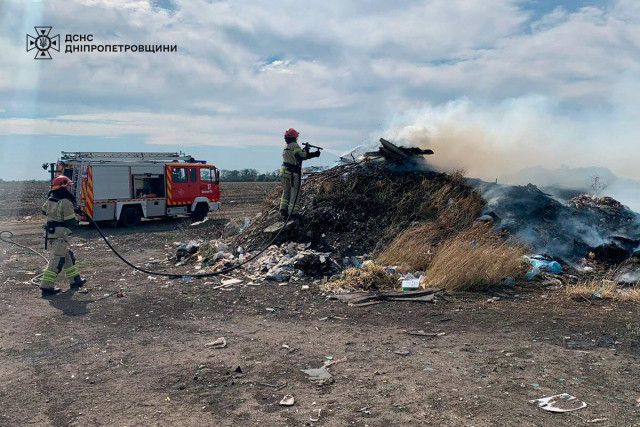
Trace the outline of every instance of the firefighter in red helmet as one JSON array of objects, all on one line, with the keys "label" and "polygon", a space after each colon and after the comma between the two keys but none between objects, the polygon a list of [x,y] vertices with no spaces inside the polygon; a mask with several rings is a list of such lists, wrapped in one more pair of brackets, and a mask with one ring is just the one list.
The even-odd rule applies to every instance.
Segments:
[{"label": "firefighter in red helmet", "polygon": [[64,269],[65,275],[70,282],[72,290],[85,286],[86,281],[81,278],[76,266],[74,253],[69,248],[68,238],[71,233],[71,229],[75,228],[78,224],[74,209],[77,201],[70,191],[72,180],[65,176],[58,176],[53,180],[48,197],[42,208],[43,214],[47,216],[47,222],[45,226],[46,238],[52,242],[52,253],[48,265],[43,274],[40,285],[41,292],[43,297],[55,295],[62,291],[55,286],[58,274]]},{"label": "firefighter in red helmet", "polygon": [[285,145],[283,152],[283,161],[280,173],[283,192],[280,204],[280,213],[284,220],[289,216],[295,221],[299,218],[300,197],[299,192],[301,180],[302,161],[320,156],[320,151],[310,152],[308,148],[303,149],[298,145],[297,141],[299,134],[295,129],[291,128],[284,133]]}]

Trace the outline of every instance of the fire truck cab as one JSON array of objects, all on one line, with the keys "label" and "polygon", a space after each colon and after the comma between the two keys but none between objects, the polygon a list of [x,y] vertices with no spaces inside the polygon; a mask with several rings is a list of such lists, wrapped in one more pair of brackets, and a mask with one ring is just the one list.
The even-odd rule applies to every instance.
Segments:
[{"label": "fire truck cab", "polygon": [[95,221],[117,221],[121,225],[127,227],[135,226],[144,218],[174,217],[189,214],[195,221],[204,219],[210,211],[218,210],[220,206],[219,172],[216,167],[181,153],[89,152],[64,152],[56,164],[51,164],[52,179],[58,175],[64,175],[73,180],[71,192],[75,195],[79,206],[84,212],[81,219],[88,220],[87,215]]}]

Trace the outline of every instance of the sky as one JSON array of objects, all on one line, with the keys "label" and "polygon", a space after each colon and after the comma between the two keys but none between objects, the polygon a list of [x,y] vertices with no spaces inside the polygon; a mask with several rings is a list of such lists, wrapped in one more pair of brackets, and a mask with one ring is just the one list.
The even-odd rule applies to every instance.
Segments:
[{"label": "sky", "polygon": [[[469,176],[493,179],[531,166],[607,167],[617,175],[640,180],[640,145],[635,141],[640,129],[640,2],[630,0],[562,1],[540,0],[317,1],[95,0],[0,0],[0,179],[46,179],[41,163],[54,162],[62,151],[182,151],[224,169],[279,169],[284,131],[292,126],[301,133],[300,140],[324,147],[323,155],[307,164],[327,166],[356,146],[374,146],[381,136],[403,145],[417,145],[435,149],[429,161],[442,170],[464,169]],[[176,45],[177,52],[63,52],[67,34],[91,34],[94,40],[85,44]],[[50,50],[52,60],[34,60],[34,51],[26,52],[27,34],[34,35],[34,26],[53,26],[50,36],[61,35],[61,52]]]}]

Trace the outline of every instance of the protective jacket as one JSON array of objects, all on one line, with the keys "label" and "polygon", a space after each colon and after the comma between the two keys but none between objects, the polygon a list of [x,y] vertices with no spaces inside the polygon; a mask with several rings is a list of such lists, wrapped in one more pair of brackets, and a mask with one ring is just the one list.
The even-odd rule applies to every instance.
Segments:
[{"label": "protective jacket", "polygon": [[42,207],[43,214],[47,216],[47,222],[46,226],[49,234],[49,238],[65,238],[71,233],[71,229],[75,228],[78,224],[75,213],[74,208],[75,199],[71,193],[65,188],[49,192],[49,197]]},{"label": "protective jacket", "polygon": [[308,158],[309,152],[302,149],[297,142],[288,142],[283,151],[283,163],[281,169],[281,173],[288,171],[294,173],[300,173],[302,166],[302,161]]}]

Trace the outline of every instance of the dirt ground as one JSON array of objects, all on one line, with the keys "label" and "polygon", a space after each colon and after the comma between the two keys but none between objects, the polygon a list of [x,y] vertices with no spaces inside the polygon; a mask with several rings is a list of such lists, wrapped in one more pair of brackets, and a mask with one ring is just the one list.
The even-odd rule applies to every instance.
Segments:
[{"label": "dirt ground", "polygon": [[[456,426],[640,426],[640,311],[636,305],[607,301],[581,302],[568,299],[562,291],[518,287],[506,293],[449,295],[435,304],[392,302],[358,308],[331,299],[314,285],[305,291],[301,284],[243,284],[218,289],[219,279],[172,280],[133,272],[110,253],[95,229],[83,225],[75,232],[72,245],[88,283],[88,293],[68,291],[50,299],[41,298],[37,287],[28,282],[43,269],[43,260],[23,249],[0,242],[0,426],[89,426],[347,426],[451,425]],[[274,187],[226,183],[222,210],[200,228],[189,227],[184,221],[151,221],[133,230],[108,227],[104,230],[121,253],[140,267],[191,274],[189,267],[173,267],[174,243],[208,235],[221,219],[250,217],[260,210],[265,196]],[[35,185],[0,193],[2,200],[20,204],[19,208],[0,212],[0,230],[12,230],[18,243],[42,249],[39,209],[43,188]],[[545,412],[528,400],[566,392],[587,403],[587,408],[564,414]],[[302,370],[319,367],[330,361],[331,379],[313,383]],[[228,345],[220,350],[205,345],[224,336]],[[291,408],[277,404],[288,393],[296,398]],[[414,331],[442,334],[433,338],[408,334]],[[15,212],[33,216],[29,219],[16,219]],[[500,299],[489,304],[488,298],[498,295]]]}]

